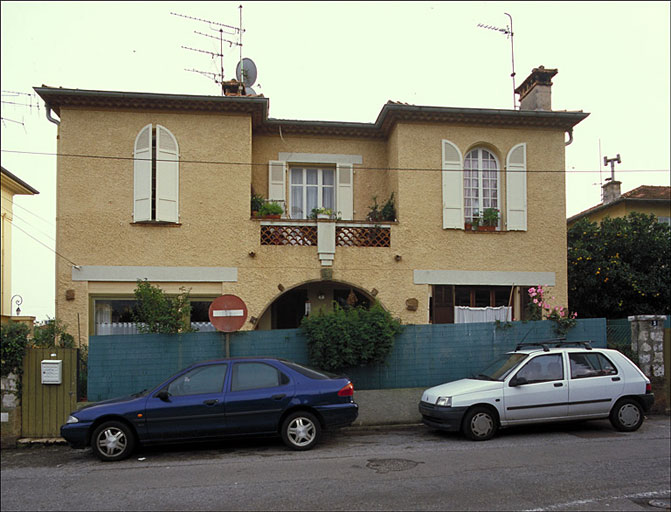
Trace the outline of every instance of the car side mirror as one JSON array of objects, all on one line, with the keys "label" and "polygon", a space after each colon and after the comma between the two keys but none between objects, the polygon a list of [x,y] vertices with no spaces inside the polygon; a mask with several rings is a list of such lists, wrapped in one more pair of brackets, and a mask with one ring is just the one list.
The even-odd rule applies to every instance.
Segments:
[{"label": "car side mirror", "polygon": [[156,394],[155,397],[158,398],[163,401],[168,402],[169,400],[170,395],[166,390],[162,390]]},{"label": "car side mirror", "polygon": [[515,387],[529,383],[528,382],[527,378],[522,377],[514,376],[511,380],[509,384],[511,387]]}]

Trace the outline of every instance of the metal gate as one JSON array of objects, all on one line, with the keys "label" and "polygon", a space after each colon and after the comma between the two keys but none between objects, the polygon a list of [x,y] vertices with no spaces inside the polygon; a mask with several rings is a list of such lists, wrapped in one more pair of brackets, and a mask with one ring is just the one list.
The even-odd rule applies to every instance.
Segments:
[{"label": "metal gate", "polygon": [[24,372],[22,380],[22,412],[22,437],[58,437],[60,433],[60,426],[66,421],[68,416],[76,407],[77,395],[77,349],[69,348],[28,348],[24,360]]}]

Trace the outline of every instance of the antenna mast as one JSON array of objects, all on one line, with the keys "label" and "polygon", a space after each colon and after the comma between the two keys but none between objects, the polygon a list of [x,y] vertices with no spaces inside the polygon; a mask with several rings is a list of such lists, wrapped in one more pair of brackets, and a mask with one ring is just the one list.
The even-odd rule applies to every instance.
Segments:
[{"label": "antenna mast", "polygon": [[[227,42],[231,48],[234,45],[240,46],[240,53],[242,53],[242,32],[245,32],[242,28],[242,15],[240,10],[240,27],[235,27],[221,23],[172,12],[170,13],[173,15],[209,24],[210,29],[218,32],[217,36],[197,31],[193,32],[199,35],[214,39],[219,41],[219,53],[185,46],[180,46],[184,49],[201,53],[209,54],[212,59],[218,57],[220,61],[219,73],[210,72],[194,69],[185,69],[185,71],[198,73],[206,76],[210,76],[213,81],[221,86],[221,94],[224,95],[224,82],[223,43]],[[225,39],[223,34],[238,35],[237,41]]]},{"label": "antenna mast", "polygon": [[500,28],[495,26],[487,25],[480,23],[477,25],[479,28],[483,28],[500,32],[506,35],[510,39],[511,45],[512,72],[511,74],[513,90],[513,107],[514,111],[517,108],[515,92],[516,87],[515,82],[515,69],[514,46],[514,42],[513,23],[512,16],[508,13],[503,13],[509,17],[510,25],[505,28]]}]

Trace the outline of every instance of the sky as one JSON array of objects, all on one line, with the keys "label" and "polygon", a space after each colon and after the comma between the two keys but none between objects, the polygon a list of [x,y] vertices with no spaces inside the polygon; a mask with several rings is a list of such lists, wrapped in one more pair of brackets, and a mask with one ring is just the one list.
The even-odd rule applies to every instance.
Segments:
[{"label": "sky", "polygon": [[[602,158],[622,155],[615,174],[624,192],[642,185],[670,185],[670,2],[96,2],[35,2],[1,1],[1,80],[2,96],[1,165],[39,191],[39,196],[15,196],[14,210],[12,292],[23,297],[22,313],[42,320],[55,317],[55,246],[56,126],[46,120],[44,105],[31,88],[43,85],[68,88],[161,93],[220,95],[219,87],[206,75],[188,70],[219,72],[220,59],[185,47],[219,53],[219,41],[195,32],[218,36],[218,26],[171,14],[175,13],[238,27],[242,13],[242,55],[255,61],[259,75],[253,89],[270,99],[270,118],[373,123],[388,99],[417,105],[505,109],[513,109],[511,43],[505,33],[476,26],[482,24],[506,29],[512,21],[516,86],[536,67],[558,68],[552,87],[552,110],[583,110],[591,115],[574,129],[574,142],[566,148],[567,218],[601,202],[601,185],[610,174]],[[224,79],[233,79],[241,47],[224,43]],[[223,37],[237,42],[235,33]]]}]

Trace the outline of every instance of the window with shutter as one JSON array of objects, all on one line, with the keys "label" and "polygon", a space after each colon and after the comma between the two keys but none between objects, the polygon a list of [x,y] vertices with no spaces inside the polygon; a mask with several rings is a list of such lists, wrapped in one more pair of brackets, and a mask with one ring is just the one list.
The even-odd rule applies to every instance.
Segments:
[{"label": "window with shutter", "polygon": [[168,129],[160,125],[154,127],[149,123],[137,135],[134,148],[134,222],[144,222],[155,221],[177,223],[179,219],[178,214],[179,172],[179,151],[176,139]]},{"label": "window with shutter", "polygon": [[477,148],[468,152],[464,161],[463,185],[464,191],[464,214],[466,222],[472,222],[474,217],[482,218],[484,211],[491,208],[499,211],[499,165],[495,156],[484,148]]},{"label": "window with shutter", "polygon": [[511,231],[514,230],[523,231],[527,231],[527,172],[526,143],[522,143],[513,147],[508,154],[506,168],[506,209],[507,229]]},{"label": "window with shutter", "polygon": [[463,192],[463,171],[462,154],[455,144],[447,140],[442,140],[442,184],[443,206],[443,229],[464,229]]},{"label": "window with shutter", "polygon": [[342,220],[353,220],[353,164],[337,164],[337,192],[336,196],[337,200],[337,212]]}]

